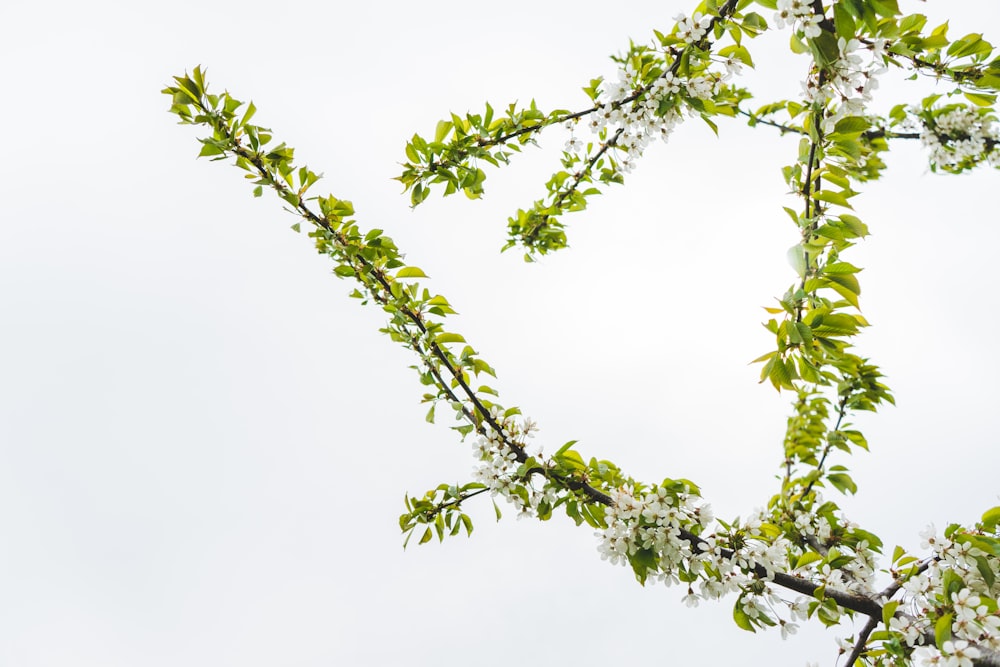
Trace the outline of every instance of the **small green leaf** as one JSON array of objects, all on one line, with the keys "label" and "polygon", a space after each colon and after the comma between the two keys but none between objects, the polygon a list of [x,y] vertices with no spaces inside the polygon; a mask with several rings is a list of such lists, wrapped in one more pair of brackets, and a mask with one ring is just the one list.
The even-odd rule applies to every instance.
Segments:
[{"label": "small green leaf", "polygon": [[747,615],[742,608],[742,599],[738,599],[733,610],[733,618],[738,627],[754,634],[756,631]]},{"label": "small green leaf", "polygon": [[851,116],[844,118],[837,122],[834,131],[839,134],[858,134],[870,128],[871,124],[867,119],[857,116]]},{"label": "small green leaf", "polygon": [[987,107],[993,105],[996,101],[998,96],[991,94],[964,92],[964,96],[972,103],[982,107]]},{"label": "small green leaf", "polygon": [[418,267],[403,267],[396,273],[395,277],[396,279],[415,278],[425,278],[429,277]]},{"label": "small green leaf", "polygon": [[221,148],[214,144],[209,143],[205,143],[199,153],[199,157],[203,157],[224,154],[225,151]]},{"label": "small green leaf", "polygon": [[355,273],[354,269],[350,266],[341,264],[334,268],[334,273],[341,277],[353,277]]},{"label": "small green leaf", "polygon": [[883,606],[882,615],[883,623],[887,629],[890,625],[890,621],[893,617],[900,603],[898,600],[893,600],[888,602]]},{"label": "small green leaf", "polygon": [[951,640],[952,636],[952,632],[951,628],[953,617],[953,613],[947,613],[938,618],[935,624],[935,644],[939,649],[943,649],[944,643]]},{"label": "small green leaf", "polygon": [[799,277],[804,277],[807,269],[805,250],[801,244],[790,247],[786,254],[789,263]]},{"label": "small green leaf", "polygon": [[988,559],[982,556],[980,556],[975,559],[977,564],[977,568],[987,585],[992,588],[995,584],[996,578],[990,563]]},{"label": "small green leaf", "polygon": [[435,336],[435,342],[439,344],[452,343],[462,343],[466,342],[464,338],[461,334],[445,332]]},{"label": "small green leaf", "polygon": [[844,193],[831,190],[823,190],[813,193],[813,198],[822,201],[847,208],[852,208]]},{"label": "small green leaf", "polygon": [[844,473],[835,473],[827,475],[827,478],[833,486],[846,495],[849,491],[852,495],[857,493],[857,488],[856,484],[850,476]]},{"label": "small green leaf", "polygon": [[562,455],[574,445],[579,441],[575,440],[571,440],[564,444],[559,450],[555,452],[554,456],[557,457]]},{"label": "small green leaf", "polygon": [[585,470],[587,466],[579,453],[571,449],[567,449],[554,457],[557,462],[566,467],[578,470]]},{"label": "small green leaf", "polygon": [[822,556],[818,553],[813,551],[809,551],[802,554],[797,563],[795,568],[801,568],[805,566],[814,562],[822,560]]},{"label": "small green leaf", "polygon": [[981,522],[982,522],[986,531],[995,531],[1000,523],[1000,506],[994,507],[988,510],[983,514]]},{"label": "small green leaf", "polygon": [[453,122],[442,120],[437,123],[434,142],[442,142],[447,136],[453,128]]}]

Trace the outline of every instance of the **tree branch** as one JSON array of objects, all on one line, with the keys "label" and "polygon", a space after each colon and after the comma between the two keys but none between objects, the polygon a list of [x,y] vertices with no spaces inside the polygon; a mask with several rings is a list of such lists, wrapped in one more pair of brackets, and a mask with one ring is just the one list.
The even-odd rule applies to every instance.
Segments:
[{"label": "tree branch", "polygon": [[865,625],[859,634],[858,638],[845,664],[845,667],[853,667],[862,654],[864,650],[870,635],[880,622],[882,618],[874,617],[870,617]]}]

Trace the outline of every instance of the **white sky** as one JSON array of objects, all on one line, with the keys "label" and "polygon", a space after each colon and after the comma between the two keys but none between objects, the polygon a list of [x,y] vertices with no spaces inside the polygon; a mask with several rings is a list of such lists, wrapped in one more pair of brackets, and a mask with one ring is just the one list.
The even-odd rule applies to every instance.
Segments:
[{"label": "white sky", "polygon": [[[780,166],[794,159],[795,141],[725,123],[719,141],[699,122],[682,125],[668,146],[654,146],[628,182],[567,219],[572,248],[532,266],[500,253],[507,214],[537,198],[565,137],[558,133],[503,172],[491,171],[484,202],[432,199],[412,213],[394,177],[406,138],[447,114],[536,97],[542,108],[582,106],[582,84],[613,69],[606,56],[663,28],[691,3],[631,2],[626,11],[598,2],[501,4],[300,2],[5,3],[0,12],[5,157],[0,174],[0,666],[47,666],[555,664],[797,664],[835,661],[834,632],[803,631],[791,641],[743,633],[730,620],[731,602],[685,609],[681,589],[640,588],[629,571],[600,562],[591,530],[559,516],[547,524],[492,520],[489,502],[473,506],[475,536],[402,551],[397,526],[403,494],[469,478],[471,453],[445,426],[426,424],[411,359],[378,332],[380,312],[359,307],[275,201],[253,199],[238,170],[196,158],[196,131],[175,125],[160,89],[184,69],[205,65],[211,85],[258,104],[258,118],[326,178],[316,188],[354,201],[362,226],[384,228],[463,314],[452,323],[498,370],[502,400],[538,420],[549,453],[569,439],[642,479],[689,476],[724,519],[746,513],[773,494],[788,399],[759,384],[748,361],[769,348],[762,309],[795,278],[783,259],[796,234],[785,214]],[[885,369],[900,406],[861,420],[874,452],[848,460],[862,491],[842,502],[850,517],[893,543],[915,548],[927,522],[972,521],[998,500],[996,416],[996,171],[951,178],[928,173],[918,146],[899,145],[886,178],[854,201],[874,235],[847,258],[864,267],[862,307],[873,324],[857,346]],[[1000,40],[1000,8],[991,0],[907,4],[938,16],[951,10],[954,37],[976,29]],[[803,61],[766,70],[788,38],[784,32],[757,46],[759,97],[796,95]],[[881,108],[918,97],[886,82]]]}]

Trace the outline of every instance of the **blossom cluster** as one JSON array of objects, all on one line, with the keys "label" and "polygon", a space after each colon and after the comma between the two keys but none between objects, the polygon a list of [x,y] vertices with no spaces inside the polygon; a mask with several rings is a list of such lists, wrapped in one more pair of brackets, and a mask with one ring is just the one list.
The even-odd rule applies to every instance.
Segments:
[{"label": "blossom cluster", "polygon": [[814,72],[804,84],[804,95],[807,101],[825,107],[832,102],[830,113],[824,116],[823,127],[824,132],[831,132],[839,120],[846,117],[864,115],[866,106],[872,99],[873,92],[878,88],[878,76],[887,71],[885,66],[886,40],[879,39],[863,44],[856,39],[845,40],[842,36],[838,41],[838,58],[824,70]]},{"label": "blossom cluster", "polygon": [[596,534],[602,539],[598,549],[603,560],[608,560],[613,564],[626,565],[639,549],[650,549],[659,556],[661,569],[658,576],[668,585],[674,583],[673,567],[692,557],[691,545],[681,537],[681,530],[689,530],[696,524],[708,523],[713,518],[709,505],[701,505],[697,496],[687,493],[670,493],[665,487],[658,487],[638,496],[627,486],[611,492],[613,503],[605,509],[606,528]]},{"label": "blossom cluster", "polygon": [[[861,538],[849,552],[843,554],[845,562],[837,567],[831,567],[827,562],[805,573],[810,575],[819,583],[838,590],[861,595],[874,595],[875,588],[876,565],[871,547],[867,540]],[[840,543],[839,549],[844,552],[848,551],[842,543],[842,536],[852,534],[858,526],[838,513],[825,517],[812,512],[800,510],[791,514],[793,533],[805,544],[814,550],[829,556],[831,545]],[[817,494],[817,502],[821,503],[821,497]]]},{"label": "blossom cluster", "polygon": [[705,37],[712,23],[711,17],[703,16],[700,12],[696,12],[691,18],[682,13],[673,18],[677,23],[675,33],[676,37],[682,40],[688,45],[697,44]]},{"label": "blossom cluster", "polygon": [[[871,100],[873,91],[878,87],[878,76],[885,72],[887,40],[879,38],[863,43],[856,39],[838,38],[838,57],[824,69],[816,69],[803,84],[806,101],[825,107],[833,101],[832,113],[824,118],[824,132],[830,132],[840,118],[863,115],[865,107]],[[780,29],[787,25],[806,38],[817,38],[820,34],[823,15],[814,13],[812,4],[806,0],[779,0],[774,18],[775,26]]]},{"label": "blossom cluster", "polygon": [[556,500],[554,490],[549,484],[538,490],[533,484],[531,476],[519,471],[520,465],[515,447],[526,454],[541,459],[541,447],[531,447],[529,441],[537,430],[535,422],[527,418],[519,421],[512,415],[504,415],[495,406],[491,410],[491,421],[500,427],[499,432],[487,423],[484,435],[479,436],[472,442],[476,457],[480,462],[474,470],[474,479],[490,489],[491,495],[504,497],[519,511],[519,518],[536,516],[540,504],[545,501],[551,506]]},{"label": "blossom cluster", "polygon": [[[890,628],[907,646],[918,647],[916,653],[925,665],[938,665],[948,667],[971,667],[972,662],[987,652],[1000,653],[1000,614],[997,609],[997,598],[1000,593],[1000,569],[996,558],[989,558],[966,537],[957,535],[954,540],[939,534],[931,526],[921,534],[923,548],[932,550],[933,554],[917,572],[906,576],[902,586],[905,596],[900,612],[890,621]],[[928,645],[925,638],[935,635],[935,624],[942,618],[950,619],[950,638],[939,647]]]},{"label": "blossom cluster", "polygon": [[1000,133],[990,117],[980,115],[968,107],[959,106],[935,115],[931,121],[925,123],[921,133],[921,141],[930,153],[930,161],[932,165],[948,169],[960,169],[966,166],[971,166],[985,159],[991,166],[1000,166]]},{"label": "blossom cluster", "polygon": [[[642,493],[625,486],[612,493],[613,504],[606,508],[605,516],[607,527],[595,534],[599,539],[598,551],[603,559],[615,564],[636,566],[637,560],[645,564],[639,579],[659,581],[670,587],[682,581],[689,583],[684,603],[695,607],[700,600],[718,599],[730,593],[739,593],[741,610],[754,621],[773,625],[774,607],[780,601],[767,585],[758,586],[757,567],[770,573],[786,570],[789,544],[784,538],[773,539],[765,537],[763,515],[760,511],[745,522],[736,521],[729,529],[703,538],[697,537],[714,519],[710,506],[683,484],[668,482],[669,486],[655,486]],[[795,624],[782,621],[783,636],[795,632]]]},{"label": "blossom cluster", "polygon": [[821,31],[820,24],[823,17],[815,13],[810,2],[806,0],[778,0],[774,20],[775,26],[780,29],[788,25],[793,27],[796,32],[801,32],[808,38],[818,37]]},{"label": "blossom cluster", "polygon": [[[645,84],[630,62],[619,68],[615,80],[608,82],[601,91],[595,111],[591,115],[585,126],[594,134],[603,137],[616,135],[615,146],[623,156],[618,165],[619,170],[626,173],[632,171],[636,161],[657,136],[666,143],[676,127],[683,122],[685,109],[691,115],[698,113],[690,103],[711,100],[721,92],[726,82],[741,72],[742,63],[733,56],[719,61],[720,68],[712,71],[707,67],[687,77],[678,76],[670,66],[651,82]],[[711,20],[696,14],[693,18],[678,16],[677,36],[689,43],[700,41]],[[585,147],[582,140],[572,134],[565,147],[566,152],[580,152]],[[572,133],[577,123],[574,119],[565,125]]]}]

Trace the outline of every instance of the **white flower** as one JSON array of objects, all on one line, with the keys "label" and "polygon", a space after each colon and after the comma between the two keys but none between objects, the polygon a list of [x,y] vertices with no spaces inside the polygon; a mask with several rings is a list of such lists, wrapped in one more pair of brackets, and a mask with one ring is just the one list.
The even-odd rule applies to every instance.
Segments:
[{"label": "white flower", "polygon": [[693,77],[687,82],[686,87],[688,93],[693,97],[700,99],[709,99],[713,91],[713,81],[707,77]]},{"label": "white flower", "polygon": [[733,76],[738,76],[742,74],[743,62],[733,56],[729,56],[723,63],[726,69],[726,73],[725,78],[729,78]]},{"label": "white flower", "polygon": [[924,530],[919,533],[921,540],[921,549],[929,549],[933,548],[936,551],[941,550],[943,539],[938,537],[936,531],[934,524],[929,524]]},{"label": "white flower", "polygon": [[778,0],[776,8],[778,10],[774,17],[774,21],[777,28],[782,28],[786,25],[794,25],[797,20],[806,19],[813,14],[812,8],[810,4],[807,0]]},{"label": "white flower", "polygon": [[676,93],[680,91],[681,83],[680,79],[673,74],[673,72],[668,71],[659,79],[657,83],[662,82],[663,93]]},{"label": "white flower", "polygon": [[676,15],[677,27],[676,36],[688,44],[693,44],[701,41],[707,33],[708,28],[711,26],[711,18],[702,16],[701,13],[696,12],[690,19],[683,14]]},{"label": "white flower", "polygon": [[890,629],[891,629],[901,634],[906,644],[910,646],[914,646],[919,637],[923,634],[920,629],[915,623],[915,619],[897,616],[890,619]]},{"label": "white flower", "polygon": [[977,616],[976,609],[980,604],[980,598],[976,596],[967,588],[963,588],[958,593],[954,593],[950,596],[953,602],[956,615],[960,618],[965,618],[972,620]]},{"label": "white flower", "polygon": [[820,25],[823,17],[813,14],[804,19],[802,22],[802,30],[807,38],[817,38],[822,32]]},{"label": "white flower", "polygon": [[887,51],[888,41],[887,39],[873,39],[868,48],[872,51],[873,60],[885,61],[884,60]]},{"label": "white flower", "polygon": [[942,653],[948,656],[946,664],[950,667],[973,667],[973,660],[979,658],[981,653],[977,648],[970,646],[968,641],[962,640],[957,640],[953,641],[945,641],[942,647]]},{"label": "white flower", "polygon": [[928,666],[934,666],[942,664],[942,655],[934,648],[923,646],[915,650],[915,656],[921,660],[923,665]]}]

